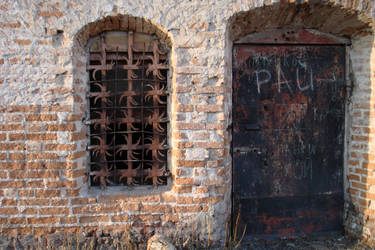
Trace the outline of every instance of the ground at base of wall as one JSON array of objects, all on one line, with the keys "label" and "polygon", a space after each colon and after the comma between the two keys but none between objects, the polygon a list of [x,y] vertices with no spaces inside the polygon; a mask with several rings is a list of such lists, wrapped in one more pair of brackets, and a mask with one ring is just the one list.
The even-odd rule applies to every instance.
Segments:
[{"label": "ground at base of wall", "polygon": [[303,237],[298,237],[294,239],[279,239],[271,240],[255,239],[251,241],[243,242],[239,248],[239,249],[244,250],[267,250],[272,249],[295,250],[299,249],[310,250],[331,250],[335,249],[350,250],[370,250],[374,248],[363,242],[359,240],[349,237],[345,237],[340,234],[335,234],[331,235],[326,235]]},{"label": "ground at base of wall", "polygon": [[[51,235],[37,237],[32,235],[15,237],[7,236],[0,236],[0,250],[7,249],[59,249],[63,250],[72,249],[111,249],[115,250],[120,249],[146,249],[147,243],[136,244],[127,234],[121,234],[114,236],[86,236],[82,234],[76,234],[56,233]],[[257,239],[247,242],[243,241],[237,249],[245,250],[249,249],[253,250],[286,249],[291,250],[296,249],[313,250],[330,250],[334,249],[357,250],[366,250],[375,249],[365,243],[358,240],[340,235],[326,235],[324,236],[319,236],[301,237],[293,239],[287,239],[267,240]],[[214,248],[218,250],[223,248]]]}]

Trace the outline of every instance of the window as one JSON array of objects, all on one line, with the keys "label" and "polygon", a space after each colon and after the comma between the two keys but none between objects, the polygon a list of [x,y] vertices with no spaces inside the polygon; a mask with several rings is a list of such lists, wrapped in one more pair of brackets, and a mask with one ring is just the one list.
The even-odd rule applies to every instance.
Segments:
[{"label": "window", "polygon": [[124,32],[107,32],[93,39],[89,45],[89,93],[88,97],[89,107],[89,152],[90,156],[89,165],[91,186],[99,186],[103,189],[107,186],[136,185],[166,185],[169,174],[167,163],[167,154],[168,150],[167,141],[168,122],[167,105],[167,90],[168,52],[167,48],[162,46],[154,36],[142,33]]}]

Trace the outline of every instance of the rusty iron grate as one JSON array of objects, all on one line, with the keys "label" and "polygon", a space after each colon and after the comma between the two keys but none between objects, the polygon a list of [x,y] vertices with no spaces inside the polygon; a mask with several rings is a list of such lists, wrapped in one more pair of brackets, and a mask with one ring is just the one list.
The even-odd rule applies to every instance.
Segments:
[{"label": "rusty iron grate", "polygon": [[168,151],[167,138],[167,125],[168,121],[167,112],[167,74],[168,66],[166,53],[161,50],[158,41],[149,36],[130,32],[122,32],[121,40],[103,34],[91,45],[88,69],[90,75],[88,100],[90,116],[89,124],[90,179],[91,185],[100,187],[126,185],[166,185],[170,173],[167,167],[167,155]]}]

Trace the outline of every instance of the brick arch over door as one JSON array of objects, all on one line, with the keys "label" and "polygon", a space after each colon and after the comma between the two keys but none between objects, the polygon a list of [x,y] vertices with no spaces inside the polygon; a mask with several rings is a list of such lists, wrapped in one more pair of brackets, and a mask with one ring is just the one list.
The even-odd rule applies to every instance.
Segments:
[{"label": "brick arch over door", "polygon": [[[310,29],[347,39],[352,43],[347,48],[347,66],[348,72],[347,76],[348,84],[352,85],[346,105],[345,133],[346,140],[344,154],[344,189],[345,197],[344,222],[345,230],[350,233],[371,240],[375,238],[374,211],[371,204],[375,196],[371,190],[375,189],[373,175],[373,158],[375,147],[372,142],[372,128],[374,124],[371,120],[371,106],[374,101],[371,97],[374,92],[372,88],[375,82],[372,73],[375,67],[371,63],[375,57],[373,49],[374,44],[373,31],[374,20],[370,15],[372,9],[371,2],[363,1],[358,4],[346,5],[339,3],[308,1],[302,4],[296,3],[287,3],[281,0],[281,3],[276,3],[261,7],[248,10],[242,9],[230,18],[227,28],[227,61],[228,79],[232,66],[232,47],[234,42],[239,41],[247,42],[254,38],[256,43],[273,43],[278,41],[272,41],[272,32],[270,37],[264,36],[265,32],[270,30],[295,29]],[[293,36],[289,36],[287,42],[293,42]],[[228,89],[232,88],[230,79]],[[362,12],[356,9],[362,8]],[[227,97],[230,99],[230,92]]]}]

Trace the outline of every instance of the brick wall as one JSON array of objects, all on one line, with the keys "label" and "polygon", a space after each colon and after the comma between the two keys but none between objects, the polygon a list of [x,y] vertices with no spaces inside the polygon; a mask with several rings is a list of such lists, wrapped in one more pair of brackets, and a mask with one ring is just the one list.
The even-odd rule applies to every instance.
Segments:
[{"label": "brick wall", "polygon": [[[347,139],[345,169],[346,210],[345,223],[347,231],[371,240],[375,234],[375,206],[372,202],[375,198],[373,131],[373,113],[374,57],[373,20],[375,13],[374,2],[369,0],[303,1],[264,0],[258,1],[148,1],[72,1],[67,2],[53,1],[3,1],[0,5],[0,29],[2,33],[0,44],[0,226],[3,234],[42,234],[57,231],[92,230],[124,230],[129,224],[138,233],[147,235],[156,230],[166,232],[177,225],[182,228],[204,217],[209,219],[211,238],[221,239],[230,216],[231,170],[230,141],[231,137],[228,127],[231,123],[231,56],[232,41],[247,34],[282,27],[308,28],[352,39],[352,44],[348,51],[350,62],[350,78],[354,86],[347,110],[346,123]],[[146,28],[171,45],[170,113],[170,154],[169,167],[173,175],[168,186],[156,189],[136,188],[110,188],[103,191],[87,187],[87,139],[85,126],[87,81],[85,46],[90,37],[107,30],[131,30],[145,31]],[[207,234],[208,227],[201,227],[202,234]]]}]

